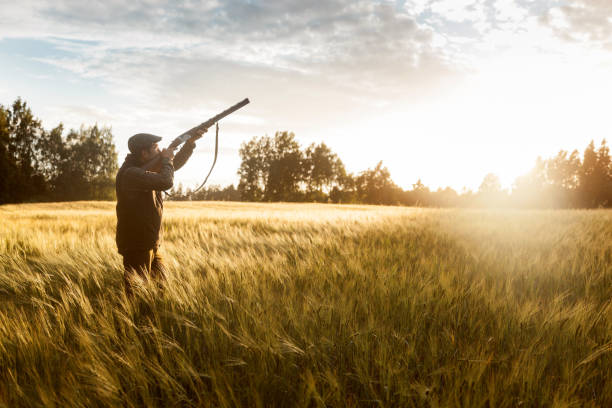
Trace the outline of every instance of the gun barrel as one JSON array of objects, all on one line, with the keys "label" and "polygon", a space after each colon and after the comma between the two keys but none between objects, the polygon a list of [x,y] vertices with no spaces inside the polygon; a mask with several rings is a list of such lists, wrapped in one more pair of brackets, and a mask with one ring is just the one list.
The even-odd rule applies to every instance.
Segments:
[{"label": "gun barrel", "polygon": [[[251,102],[246,98],[204,122],[179,136],[172,141],[168,147],[168,149],[176,149],[179,145],[188,140],[192,137],[192,132],[203,129],[207,129],[212,126],[220,120],[241,108]],[[148,171],[156,168],[160,162],[161,158],[161,155],[157,155],[141,167],[142,168]]]},{"label": "gun barrel", "polygon": [[197,126],[182,134],[175,139],[173,141],[168,148],[175,149],[182,143],[188,140],[192,136],[192,132],[203,129],[207,129],[212,126],[220,120],[241,108],[251,102],[246,98],[227,109],[204,122]]},{"label": "gun barrel", "polygon": [[245,97],[245,99],[232,106],[224,111],[205,122],[202,125],[208,124],[209,127],[220,120],[232,113],[243,107],[249,103],[250,103],[249,99]]}]

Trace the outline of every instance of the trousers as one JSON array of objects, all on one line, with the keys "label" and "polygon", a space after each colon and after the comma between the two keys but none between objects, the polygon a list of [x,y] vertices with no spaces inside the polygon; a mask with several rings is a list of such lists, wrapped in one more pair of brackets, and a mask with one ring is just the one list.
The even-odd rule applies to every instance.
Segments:
[{"label": "trousers", "polygon": [[126,296],[133,297],[133,278],[137,275],[144,279],[153,278],[161,289],[166,279],[165,269],[162,258],[157,249],[150,250],[145,250],[129,251],[123,254],[123,264],[125,269],[124,276],[124,281]]}]

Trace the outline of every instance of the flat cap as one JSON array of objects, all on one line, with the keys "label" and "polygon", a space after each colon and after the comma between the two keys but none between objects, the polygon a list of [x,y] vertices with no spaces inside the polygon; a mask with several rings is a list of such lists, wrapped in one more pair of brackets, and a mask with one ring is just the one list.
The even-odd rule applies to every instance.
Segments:
[{"label": "flat cap", "polygon": [[128,141],[128,147],[131,153],[138,154],[141,150],[150,148],[153,144],[157,143],[162,140],[162,137],[150,134],[144,133],[139,133],[130,137]]}]

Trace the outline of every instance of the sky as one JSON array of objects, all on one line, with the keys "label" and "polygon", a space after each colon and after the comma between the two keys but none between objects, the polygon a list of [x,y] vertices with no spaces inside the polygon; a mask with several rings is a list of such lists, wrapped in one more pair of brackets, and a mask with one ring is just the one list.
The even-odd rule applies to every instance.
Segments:
[{"label": "sky", "polygon": [[[208,184],[238,183],[239,145],[255,136],[272,135],[278,131],[292,131],[301,145],[324,142],[342,159],[348,171],[356,174],[383,161],[397,185],[407,189],[419,179],[431,188],[477,189],[487,173],[497,174],[505,188],[510,188],[516,177],[529,171],[538,156],[551,157],[561,150],[583,150],[591,139],[597,144],[610,136],[612,81],[612,0],[376,0],[284,1],[234,0],[132,1],[22,0],[18,2],[0,0],[0,104],[9,105],[20,96],[49,129],[62,122],[67,129],[96,124],[112,127],[121,163],[127,153],[127,140],[132,134],[146,132],[163,136],[162,147],[178,135],[246,97],[252,102],[220,123],[220,157]],[[191,187],[203,180],[213,159],[214,141],[211,130],[200,142],[190,162],[175,175],[175,181]]]}]

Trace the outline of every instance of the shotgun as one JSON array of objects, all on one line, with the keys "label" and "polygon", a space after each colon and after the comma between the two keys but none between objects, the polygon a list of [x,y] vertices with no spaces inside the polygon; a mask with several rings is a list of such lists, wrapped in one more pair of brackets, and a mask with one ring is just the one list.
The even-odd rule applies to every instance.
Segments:
[{"label": "shotgun", "polygon": [[[172,141],[168,147],[168,149],[175,150],[183,143],[189,140],[192,136],[192,132],[206,130],[225,117],[243,107],[250,102],[248,98],[245,99],[211,118],[177,137]],[[161,161],[161,157],[159,154],[153,158],[142,166],[140,167],[147,171],[154,171],[159,168]]]}]

